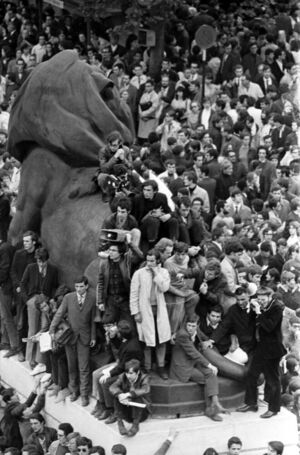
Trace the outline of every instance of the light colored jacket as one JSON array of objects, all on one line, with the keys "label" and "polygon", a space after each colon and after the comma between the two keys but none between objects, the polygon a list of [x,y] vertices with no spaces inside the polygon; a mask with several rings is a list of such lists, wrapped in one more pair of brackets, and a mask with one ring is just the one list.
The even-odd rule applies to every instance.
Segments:
[{"label": "light colored jacket", "polygon": [[153,279],[155,286],[155,292],[157,304],[157,327],[159,343],[163,343],[170,340],[171,334],[169,319],[165,300],[164,293],[169,289],[170,283],[170,277],[168,271],[158,265],[158,274],[152,279],[152,274],[148,268],[144,267],[136,271],[132,278],[130,292],[130,310],[132,315],[141,314],[142,322],[137,324],[139,340],[145,342],[147,346],[153,347],[156,345],[155,326],[154,318],[150,302],[150,298],[152,283]]}]

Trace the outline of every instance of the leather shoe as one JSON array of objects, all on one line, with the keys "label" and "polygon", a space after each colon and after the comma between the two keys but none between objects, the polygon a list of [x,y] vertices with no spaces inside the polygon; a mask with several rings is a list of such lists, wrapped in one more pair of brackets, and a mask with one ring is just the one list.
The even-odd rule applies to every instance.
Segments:
[{"label": "leather shoe", "polygon": [[113,414],[111,414],[105,421],[104,423],[107,424],[111,424],[116,422],[117,421],[117,417]]},{"label": "leather shoe", "polygon": [[85,396],[82,396],[81,399],[81,403],[82,407],[85,407],[89,405],[89,398]]},{"label": "leather shoe", "polygon": [[110,416],[111,412],[109,410],[105,409],[106,410],[103,410],[101,414],[96,418],[99,420],[104,420],[108,418]]},{"label": "leather shoe", "polygon": [[266,418],[270,418],[278,414],[276,413],[278,412],[273,412],[269,410],[264,413],[260,415],[260,417],[266,419]]},{"label": "leather shoe", "polygon": [[168,380],[168,375],[166,371],[165,367],[158,367],[157,370],[157,372],[162,379],[164,380]]},{"label": "leather shoe", "polygon": [[117,420],[119,432],[122,435],[127,435],[128,433],[128,432],[124,424],[123,420],[119,419],[118,418],[118,422]]},{"label": "leather shoe", "polygon": [[79,396],[79,394],[75,392],[74,392],[72,393],[71,393],[70,397],[70,401],[73,402],[77,400]]},{"label": "leather shoe", "polygon": [[250,412],[248,411],[257,412],[258,410],[258,406],[256,405],[250,405],[244,404],[246,405],[241,406],[235,410],[238,412]]},{"label": "leather shoe", "polygon": [[135,436],[139,430],[139,425],[136,423],[134,423],[127,433],[128,436],[131,437]]},{"label": "leather shoe", "polygon": [[223,421],[222,417],[218,414],[218,411],[216,407],[214,406],[210,406],[212,407],[207,407],[205,411],[205,415],[214,421],[219,422]]}]

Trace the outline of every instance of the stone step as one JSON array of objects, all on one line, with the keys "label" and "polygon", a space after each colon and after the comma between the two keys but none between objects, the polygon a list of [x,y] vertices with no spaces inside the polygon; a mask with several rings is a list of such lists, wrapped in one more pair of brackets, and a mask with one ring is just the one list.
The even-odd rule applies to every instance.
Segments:
[{"label": "stone step", "polygon": [[[233,435],[239,436],[243,442],[243,455],[261,455],[265,453],[268,441],[273,440],[280,440],[285,444],[284,455],[299,455],[297,425],[295,416],[284,409],[276,416],[271,419],[263,420],[259,418],[259,414],[265,411],[265,406],[261,406],[258,413],[248,413],[244,414],[233,412],[229,415],[224,415],[223,422],[214,422],[204,416],[170,419],[149,419],[140,425],[140,432],[133,438],[120,437],[116,424],[106,425],[93,417],[90,413],[95,404],[93,399],[87,408],[81,407],[80,400],[72,403],[68,399],[63,403],[56,404],[52,397],[47,396],[44,414],[47,425],[55,427],[62,422],[70,422],[76,431],[92,439],[94,445],[102,445],[108,455],[113,444],[122,443],[127,447],[128,455],[153,455],[166,438],[171,427],[179,430],[179,434],[166,455],[200,455],[209,447],[214,447],[220,455],[226,454],[226,441]],[[3,350],[0,354],[0,373],[2,382],[16,389],[20,396],[25,399],[33,389],[33,378],[29,374],[29,367],[24,363],[17,362],[16,358],[3,359]],[[187,405],[193,407],[189,401]]]}]

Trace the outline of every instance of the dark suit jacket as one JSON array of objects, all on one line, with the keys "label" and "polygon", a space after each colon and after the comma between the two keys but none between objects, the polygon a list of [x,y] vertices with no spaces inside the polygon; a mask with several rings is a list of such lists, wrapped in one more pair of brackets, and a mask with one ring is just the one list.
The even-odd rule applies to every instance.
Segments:
[{"label": "dark suit jacket", "polygon": [[282,342],[282,334],[281,327],[283,315],[283,305],[278,300],[273,300],[268,310],[264,312],[257,317],[258,331],[259,340],[257,343],[257,350],[263,358],[268,359],[274,359],[279,358],[286,354],[286,351]]},{"label": "dark suit jacket", "polygon": [[281,79],[284,75],[284,71],[281,70],[278,64],[275,60],[271,66],[271,70],[277,82],[278,85]]},{"label": "dark suit jacket", "polygon": [[87,290],[86,297],[83,305],[81,309],[78,302],[76,291],[64,296],[62,303],[54,316],[49,330],[51,334],[54,333],[58,325],[63,319],[67,318],[73,332],[74,336],[69,344],[74,344],[79,338],[83,345],[88,346],[91,341],[96,339],[95,326],[94,317],[95,319],[96,302],[95,295],[91,290]]},{"label": "dark suit jacket", "polygon": [[284,127],[281,133],[281,136],[279,136],[280,132],[280,129],[278,128],[273,129],[272,133],[271,135],[274,148],[276,148],[285,147],[286,143],[286,139],[287,137],[292,131],[289,127],[285,126]]},{"label": "dark suit jacket", "polygon": [[270,257],[269,262],[269,268],[276,268],[281,274],[283,266],[285,262],[281,255],[277,254],[275,255]]},{"label": "dark suit jacket", "polygon": [[46,296],[50,298],[54,297],[55,292],[58,286],[58,271],[56,267],[48,262],[47,267],[46,276],[43,278],[41,278],[39,271],[38,265],[36,263],[30,264],[26,268],[21,281],[21,293],[24,300],[25,301],[32,297],[33,295],[42,293]]},{"label": "dark suit jacket", "polygon": [[197,348],[185,328],[182,328],[177,332],[176,337],[176,341],[172,351],[170,373],[170,378],[178,380],[185,383],[188,382],[197,363],[202,367],[206,367],[209,365],[209,361],[205,358]]},{"label": "dark suit jacket", "polygon": [[238,304],[233,304],[228,310],[226,315],[212,335],[212,339],[217,343],[225,337],[223,336],[234,334],[237,336],[240,346],[244,351],[248,353],[254,349],[256,342],[255,338],[256,322],[256,315],[252,310],[248,313],[240,308]]},{"label": "dark suit jacket", "polygon": [[[45,438],[45,444],[48,451],[50,445],[53,441],[57,440],[57,433],[55,429],[54,428],[46,427],[45,425],[43,434]],[[38,436],[36,433],[32,433],[28,438],[27,440],[27,444],[31,444],[34,445],[40,449],[42,449]]]}]

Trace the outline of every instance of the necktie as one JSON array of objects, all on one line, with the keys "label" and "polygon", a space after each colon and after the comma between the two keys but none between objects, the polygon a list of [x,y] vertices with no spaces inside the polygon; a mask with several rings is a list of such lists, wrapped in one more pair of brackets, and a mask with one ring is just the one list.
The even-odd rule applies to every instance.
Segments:
[{"label": "necktie", "polygon": [[236,204],[235,209],[235,213],[237,216],[239,209],[239,208]]},{"label": "necktie", "polygon": [[80,297],[78,297],[78,301],[80,309],[82,309],[83,303],[82,298]]}]

